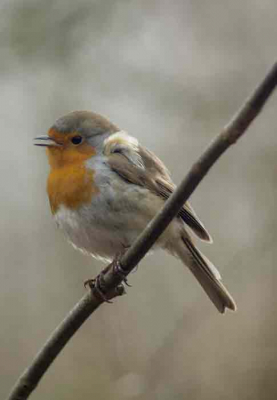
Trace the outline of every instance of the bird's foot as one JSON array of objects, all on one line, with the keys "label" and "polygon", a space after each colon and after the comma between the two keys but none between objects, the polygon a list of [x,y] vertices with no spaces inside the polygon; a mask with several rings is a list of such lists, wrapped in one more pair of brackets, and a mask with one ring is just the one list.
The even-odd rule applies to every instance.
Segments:
[{"label": "bird's foot", "polygon": [[[96,294],[98,298],[105,302],[112,303],[111,299],[107,295],[107,290],[105,284],[104,276],[111,268],[115,275],[116,275],[124,282],[126,286],[131,287],[131,286],[128,282],[127,278],[127,274],[120,264],[120,260],[125,251],[124,251],[117,254],[112,262],[101,271],[99,275],[95,278],[89,279],[84,282],[85,289],[88,286]],[[126,292],[123,284],[120,283],[115,290],[115,295],[118,296],[125,294]],[[115,297],[113,294],[111,298]]]},{"label": "bird's foot", "polygon": [[[103,301],[103,302],[112,303],[111,299],[107,297],[107,296],[105,288],[105,283],[103,278],[104,274],[103,270],[96,278],[86,280],[84,283],[85,288],[88,286],[93,291],[95,295]],[[115,291],[115,295],[111,297],[120,296],[124,294],[125,294],[125,290],[124,285],[120,284],[116,287]]]},{"label": "bird's foot", "polygon": [[132,287],[132,285],[128,283],[127,277],[126,276],[126,272],[122,267],[120,263],[120,259],[122,255],[123,254],[118,254],[120,255],[117,255],[110,265],[112,265],[113,271],[115,274],[119,276],[128,287]]}]

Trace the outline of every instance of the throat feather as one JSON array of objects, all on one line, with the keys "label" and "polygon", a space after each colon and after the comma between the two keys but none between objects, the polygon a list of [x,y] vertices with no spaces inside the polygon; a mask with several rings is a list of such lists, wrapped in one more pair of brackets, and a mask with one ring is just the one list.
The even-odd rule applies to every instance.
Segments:
[{"label": "throat feather", "polygon": [[93,195],[97,194],[98,190],[94,183],[94,171],[88,168],[82,163],[64,167],[52,169],[49,175],[47,184],[47,188],[52,214],[56,213],[61,204],[70,209],[76,209],[84,204],[88,204],[90,202]]}]

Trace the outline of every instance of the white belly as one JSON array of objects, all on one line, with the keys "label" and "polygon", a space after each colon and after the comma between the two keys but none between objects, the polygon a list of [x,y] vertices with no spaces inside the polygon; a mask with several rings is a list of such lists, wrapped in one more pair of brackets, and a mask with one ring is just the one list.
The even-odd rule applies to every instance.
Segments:
[{"label": "white belly", "polygon": [[156,203],[157,196],[149,197],[149,193],[145,196],[146,190],[133,190],[130,202],[130,193],[126,193],[122,192],[116,196],[106,194],[94,196],[90,204],[75,210],[71,210],[62,205],[54,216],[57,226],[62,229],[69,241],[77,248],[97,258],[104,260],[112,260],[118,254],[128,248],[155,214],[159,207]]},{"label": "white belly", "polygon": [[[111,260],[130,246],[154,216],[164,203],[164,200],[152,193],[147,189],[134,185],[125,182],[115,174],[108,171],[103,166],[97,169],[96,182],[101,191],[92,198],[90,203],[74,210],[68,209],[64,205],[60,206],[54,217],[58,227],[62,229],[69,241],[77,248],[97,258],[104,260]],[[174,228],[175,223],[173,222],[162,236],[158,244],[163,247],[168,238],[173,239],[177,231]]]},{"label": "white belly", "polygon": [[55,220],[59,228],[61,228],[67,238],[72,245],[80,250],[104,261],[109,261],[113,259],[115,255],[122,251],[123,251],[125,245],[121,234],[117,233],[113,230],[107,229],[102,225],[93,221],[92,214],[87,219],[88,209],[84,208],[77,210],[71,210],[63,206],[61,206],[55,216]]}]

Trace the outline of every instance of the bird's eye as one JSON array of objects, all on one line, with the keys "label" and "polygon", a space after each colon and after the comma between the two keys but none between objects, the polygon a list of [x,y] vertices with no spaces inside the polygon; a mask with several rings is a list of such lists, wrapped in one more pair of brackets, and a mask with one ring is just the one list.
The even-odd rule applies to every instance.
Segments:
[{"label": "bird's eye", "polygon": [[75,145],[77,145],[81,143],[83,139],[81,136],[77,135],[77,136],[72,137],[71,142]]}]

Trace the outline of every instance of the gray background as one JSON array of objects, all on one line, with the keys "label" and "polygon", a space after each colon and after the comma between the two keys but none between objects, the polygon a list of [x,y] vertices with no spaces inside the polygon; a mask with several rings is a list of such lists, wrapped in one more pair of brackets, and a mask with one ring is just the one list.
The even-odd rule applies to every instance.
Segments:
[{"label": "gray background", "polygon": [[[74,109],[88,109],[107,115],[118,125],[138,138],[142,144],[154,151],[168,166],[176,183],[180,182],[187,170],[242,103],[276,58],[276,0],[211,1],[83,1],[1,0],[0,5],[0,85],[1,144],[0,149],[1,189],[0,350],[0,394],[2,399],[51,332],[84,293],[83,281],[100,271],[101,263],[76,252],[56,229],[51,217],[45,190],[48,167],[44,151],[32,146],[32,137],[45,133],[56,118]],[[192,203],[215,240],[212,246],[200,244],[201,248],[220,270],[227,285],[237,302],[240,311],[220,316],[187,270],[176,260],[160,252],[146,258],[130,278],[133,287],[124,298],[116,300],[113,305],[103,305],[76,335],[52,366],[32,398],[47,399],[175,399],[276,399],[277,316],[275,295],[277,279],[276,262],[276,147],[277,99],[276,93],[244,138],[219,161],[193,195]]]}]

